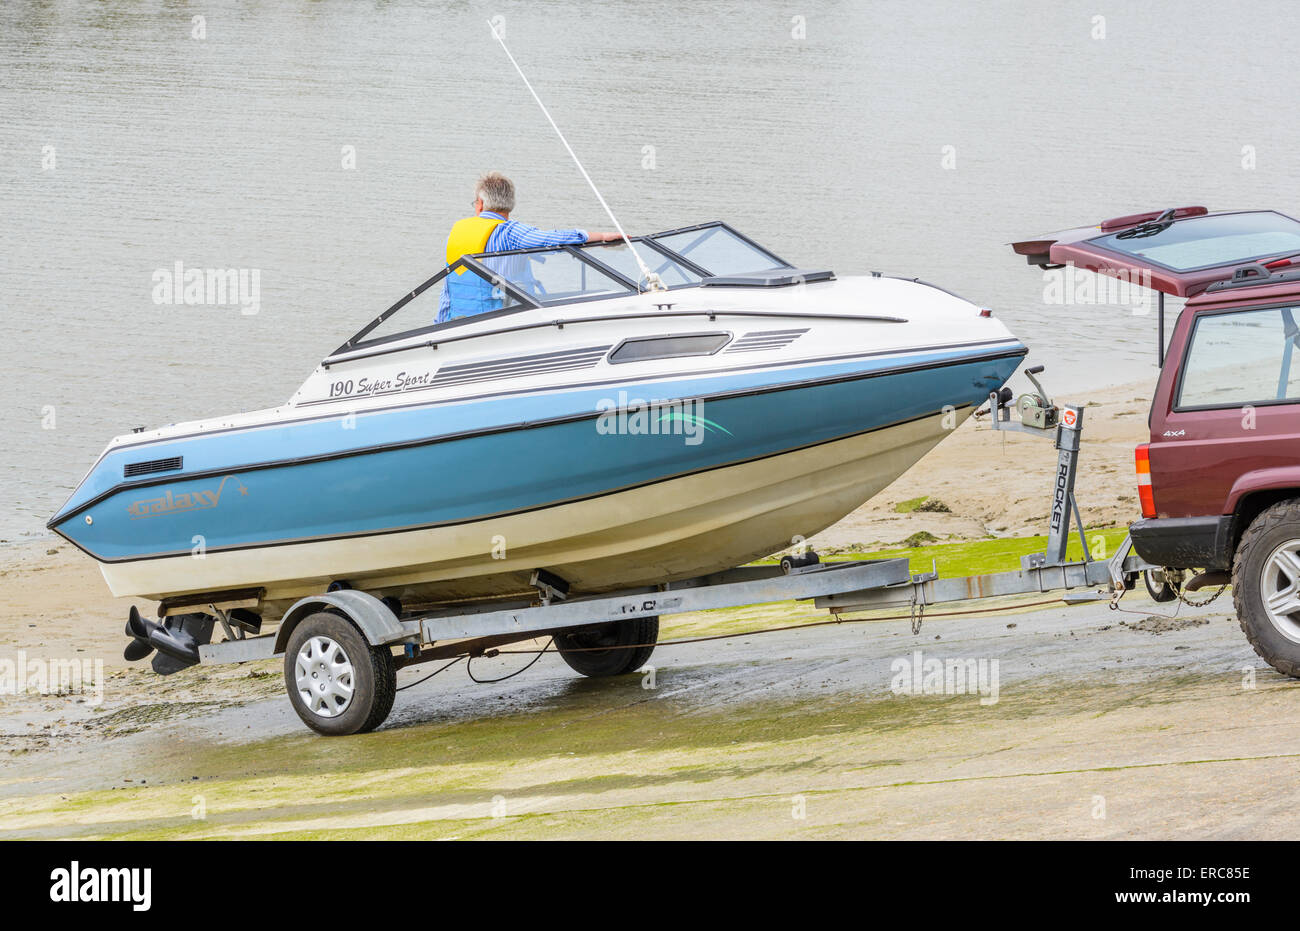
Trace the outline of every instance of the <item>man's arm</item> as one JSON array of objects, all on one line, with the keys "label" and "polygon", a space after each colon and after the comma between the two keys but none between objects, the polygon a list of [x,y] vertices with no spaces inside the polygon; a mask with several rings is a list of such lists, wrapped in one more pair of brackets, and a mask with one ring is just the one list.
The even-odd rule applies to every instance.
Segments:
[{"label": "man's arm", "polygon": [[589,232],[579,229],[561,229],[545,230],[533,227],[518,221],[511,220],[505,225],[497,242],[492,243],[496,251],[553,246],[564,244],[573,244],[611,242],[620,240],[621,236],[615,232]]}]

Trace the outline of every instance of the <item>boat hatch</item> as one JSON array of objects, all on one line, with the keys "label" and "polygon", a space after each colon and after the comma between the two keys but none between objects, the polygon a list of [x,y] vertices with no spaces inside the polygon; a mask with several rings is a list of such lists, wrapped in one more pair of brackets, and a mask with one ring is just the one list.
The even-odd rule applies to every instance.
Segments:
[{"label": "boat hatch", "polygon": [[[336,350],[332,355],[429,332],[440,332],[490,317],[546,306],[623,297],[649,290],[640,261],[671,290],[708,284],[765,285],[772,286],[833,277],[829,271],[801,271],[721,221],[630,238],[632,243],[566,245],[463,256],[403,297]],[[481,312],[436,324],[445,285],[434,288],[451,275],[466,276],[456,284],[477,286],[457,289],[473,291]]]},{"label": "boat hatch", "polygon": [[1209,213],[1204,207],[1187,207],[1111,219],[1096,226],[1057,233],[1047,237],[1013,243],[1014,252],[1025,256],[1029,263],[1048,269],[1068,264],[1131,281],[1167,294],[1186,297],[1202,292],[1211,284],[1231,277],[1235,268],[1248,264],[1265,262],[1300,252],[1300,222],[1279,212],[1264,210]]}]

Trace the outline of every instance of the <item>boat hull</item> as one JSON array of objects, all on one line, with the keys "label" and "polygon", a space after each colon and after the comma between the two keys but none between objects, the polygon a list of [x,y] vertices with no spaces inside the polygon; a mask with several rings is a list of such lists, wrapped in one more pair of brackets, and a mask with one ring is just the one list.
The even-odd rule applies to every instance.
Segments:
[{"label": "boat hull", "polygon": [[[583,593],[669,581],[739,565],[813,535],[856,508],[916,462],[1008,378],[1025,351],[1017,345],[932,358],[874,360],[786,370],[763,384],[649,385],[645,397],[694,398],[692,433],[667,430],[644,432],[594,409],[589,396],[564,416],[277,462],[109,490],[69,513],[56,528],[96,557],[114,594],[153,598],[257,587],[266,613],[339,580],[413,604],[524,592],[532,569],[546,568]],[[279,445],[291,449],[316,442],[289,423]],[[242,447],[238,435],[228,443],[232,456]],[[368,430],[362,422],[332,428]],[[431,407],[429,426],[441,416]]]},{"label": "boat hull", "polygon": [[827,528],[870,498],[939,442],[971,409],[936,414],[845,439],[573,502],[451,525],[248,549],[209,552],[200,560],[187,555],[101,564],[103,575],[114,593],[159,598],[175,594],[179,579],[194,592],[234,589],[254,582],[265,589],[263,604],[269,612],[342,578],[358,588],[400,598],[406,606],[526,592],[532,570],[543,567],[567,580],[577,592],[594,592],[669,581],[733,567],[790,546]]}]

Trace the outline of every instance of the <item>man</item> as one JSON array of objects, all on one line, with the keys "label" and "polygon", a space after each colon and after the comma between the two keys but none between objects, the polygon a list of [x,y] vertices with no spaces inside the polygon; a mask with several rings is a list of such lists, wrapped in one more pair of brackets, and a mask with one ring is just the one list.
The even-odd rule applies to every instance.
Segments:
[{"label": "man", "polygon": [[[588,232],[578,229],[542,230],[509,218],[515,206],[514,184],[500,172],[490,172],[480,176],[475,186],[474,216],[459,220],[452,227],[446,243],[446,261],[448,266],[464,255],[568,244],[618,241],[621,237],[617,232]],[[439,323],[452,319],[500,309],[503,305],[502,293],[474,273],[461,268],[446,278],[437,319]],[[514,279],[515,275],[507,273],[501,276]]]}]

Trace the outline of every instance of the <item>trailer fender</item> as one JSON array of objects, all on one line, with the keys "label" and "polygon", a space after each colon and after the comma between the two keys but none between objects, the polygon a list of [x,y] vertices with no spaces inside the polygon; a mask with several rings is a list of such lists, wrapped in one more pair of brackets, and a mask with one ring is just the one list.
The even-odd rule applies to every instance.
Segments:
[{"label": "trailer fender", "polygon": [[289,639],[298,623],[308,616],[319,611],[332,609],[345,616],[355,624],[371,645],[377,646],[394,643],[406,635],[399,620],[381,600],[366,592],[355,590],[341,590],[302,598],[287,611],[281,620],[276,636],[274,652],[279,655],[286,649]]}]

